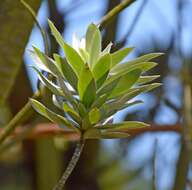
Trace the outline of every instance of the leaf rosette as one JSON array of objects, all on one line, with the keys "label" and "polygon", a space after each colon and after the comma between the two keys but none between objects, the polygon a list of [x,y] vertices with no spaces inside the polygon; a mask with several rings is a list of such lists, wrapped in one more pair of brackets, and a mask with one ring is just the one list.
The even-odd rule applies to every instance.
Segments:
[{"label": "leaf rosette", "polygon": [[[35,47],[31,53],[36,64],[34,68],[40,80],[53,94],[52,99],[53,105],[59,108],[64,114],[60,115],[52,111],[40,102],[34,99],[30,100],[33,107],[37,112],[45,117],[52,122],[56,123],[68,131],[74,131],[80,134],[83,139],[119,138],[125,138],[129,136],[128,130],[135,128],[145,127],[149,126],[143,122],[133,121],[127,121],[119,123],[113,123],[112,116],[119,111],[129,107],[143,102],[132,99],[140,94],[151,90],[161,85],[160,83],[149,83],[160,76],[159,75],[147,76],[146,72],[155,67],[158,64],[150,60],[163,54],[161,53],[152,53],[144,55],[133,60],[123,62],[126,56],[131,52],[133,48],[124,48],[112,53],[111,52],[112,42],[102,51],[101,45],[102,39],[100,29],[94,24],[90,24],[87,30],[85,38],[79,39],[74,35],[72,46],[66,43],[61,35],[51,21],[48,22],[52,33],[58,43],[64,51],[65,57],[55,54],[52,59]],[[52,76],[52,80],[42,74],[41,70],[48,72]]]}]

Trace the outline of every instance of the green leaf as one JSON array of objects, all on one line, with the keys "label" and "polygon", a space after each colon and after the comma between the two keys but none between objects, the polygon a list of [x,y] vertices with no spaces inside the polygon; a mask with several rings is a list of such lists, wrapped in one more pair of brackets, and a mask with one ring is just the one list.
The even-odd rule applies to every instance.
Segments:
[{"label": "green leaf", "polygon": [[123,138],[128,138],[130,135],[129,134],[124,132],[125,133],[121,132],[114,132],[106,131],[102,130],[101,133],[101,138],[104,139],[108,139]]},{"label": "green leaf", "polygon": [[64,48],[65,44],[65,43],[62,36],[58,30],[57,29],[52,22],[52,20],[51,22],[48,18],[48,23],[52,33],[56,40],[59,45],[63,48]]},{"label": "green leaf", "polygon": [[88,66],[88,64],[81,72],[81,74],[79,78],[78,85],[78,90],[80,99],[86,107],[89,107],[95,99],[96,95],[96,87],[94,79],[92,74]]},{"label": "green leaf", "polygon": [[106,94],[104,94],[95,98],[97,99],[93,102],[92,107],[92,108],[95,107],[100,108],[106,101],[108,97],[108,95]]},{"label": "green leaf", "polygon": [[113,67],[122,61],[133,49],[132,46],[131,48],[127,48],[121,49],[111,54],[112,61],[111,64],[111,69]]},{"label": "green leaf", "polygon": [[118,65],[121,67],[118,67],[114,70],[112,69],[109,74],[111,75],[109,76],[111,76],[109,80],[114,80],[114,78],[116,78],[131,71],[135,69],[141,69],[143,73],[155,67],[156,65],[157,67],[157,63],[153,62],[143,62],[135,63],[128,62]]},{"label": "green leaf", "polygon": [[109,83],[107,80],[107,83],[102,86],[97,92],[97,97],[102,96],[100,95],[107,94],[109,96],[118,83],[120,79],[120,78],[121,77],[117,78],[113,80],[112,79]]},{"label": "green leaf", "polygon": [[65,43],[64,42],[64,46],[63,46],[66,58],[68,62],[73,69],[77,76],[79,77],[81,73],[81,72],[85,66],[85,65],[82,59],[78,53],[69,45]]},{"label": "green leaf", "polygon": [[107,84],[102,86],[98,91],[97,93],[97,97],[102,96],[100,95],[107,94],[109,96],[113,90],[117,85],[120,79],[121,78],[118,78],[114,80],[109,83],[107,83]]},{"label": "green leaf", "polygon": [[77,83],[78,79],[75,73],[71,67],[66,60],[57,54],[54,54],[54,58],[58,66],[69,84],[76,90],[77,90]]},{"label": "green leaf", "polygon": [[76,111],[71,107],[70,107],[68,103],[64,102],[63,105],[63,110],[73,119],[78,123],[80,124],[81,123],[81,119]]},{"label": "green leaf", "polygon": [[133,88],[127,91],[129,93],[136,91],[134,90],[139,90],[139,93],[142,93],[147,92],[153,90],[153,89],[158,87],[162,85],[161,83],[151,83],[153,84],[148,84]]},{"label": "green leaf", "polygon": [[110,54],[106,54],[100,58],[97,62],[93,68],[92,72],[97,84],[97,88],[99,88],[103,83],[107,77],[107,76],[109,72],[111,61],[111,59]]},{"label": "green leaf", "polygon": [[102,117],[101,121],[102,120],[109,117],[113,115],[117,112],[121,110],[129,107],[135,105],[143,103],[143,101],[137,100],[132,102],[128,102],[125,98],[123,101],[123,99],[121,100],[115,100],[115,101],[104,104],[103,107],[100,108],[100,112],[102,112]]},{"label": "green leaf", "polygon": [[142,122],[136,121],[126,121],[124,122],[112,124],[107,124],[100,126],[96,127],[102,129],[106,129],[108,131],[113,132],[117,131],[118,132],[122,132],[126,131],[130,129],[141,128],[149,126],[148,124]]},{"label": "green leaf", "polygon": [[56,95],[60,95],[62,96],[64,95],[59,87],[52,82],[43,75],[37,68],[32,66],[33,69],[37,72],[39,79],[52,93]]},{"label": "green leaf", "polygon": [[60,115],[57,114],[47,108],[41,103],[34,99],[30,99],[31,104],[34,109],[41,115],[45,117],[49,120],[62,126],[64,125],[66,128],[77,131],[78,133],[79,131],[79,129],[75,127],[66,119]]},{"label": "green leaf", "polygon": [[84,63],[82,59],[76,51],[71,46],[64,42],[63,38],[54,25],[49,19],[48,21],[49,25],[52,32],[56,40],[63,49],[65,53],[66,57],[67,60],[73,69],[75,73],[76,73],[78,77],[79,76],[83,67],[84,67]]},{"label": "green leaf", "polygon": [[34,51],[29,50],[31,57],[33,60],[33,61],[38,68],[49,73],[53,74],[54,75],[50,70],[47,65],[44,64],[39,57]]},{"label": "green leaf", "polygon": [[89,55],[86,50],[85,50],[81,48],[77,49],[79,50],[79,53],[85,63],[88,63],[89,59]]},{"label": "green leaf", "polygon": [[75,110],[76,108],[77,110],[77,104],[76,100],[73,96],[71,92],[66,85],[64,79],[62,77],[58,76],[58,80],[59,86],[60,86],[63,93],[66,99],[71,103]]},{"label": "green leaf", "polygon": [[89,119],[91,124],[96,124],[100,119],[100,112],[98,108],[94,107],[89,113]]},{"label": "green leaf", "polygon": [[110,53],[111,48],[113,44],[111,41],[107,46],[102,52],[102,55],[105,55],[106,53]]},{"label": "green leaf", "polygon": [[121,77],[118,83],[114,89],[113,90],[109,98],[113,98],[117,96],[122,95],[124,93],[134,85],[138,79],[141,74],[141,70],[137,69],[132,71],[131,71]]},{"label": "green leaf", "polygon": [[46,55],[37,48],[33,46],[35,52],[37,56],[38,56],[42,63],[43,65],[44,63],[45,67],[47,67],[50,72],[56,77],[60,75],[61,75],[61,73],[59,69],[55,63],[54,60],[53,60]]},{"label": "green leaf", "polygon": [[79,115],[83,118],[87,115],[87,111],[84,105],[80,102],[78,102],[78,109],[77,110],[79,111]]},{"label": "green leaf", "polygon": [[95,24],[91,23],[88,27],[86,34],[86,51],[89,52],[91,48],[91,46],[92,40],[96,30],[97,30],[97,26]]},{"label": "green leaf", "polygon": [[97,26],[93,24],[90,24],[87,31],[86,36],[86,49],[89,54],[89,60],[88,64],[90,65],[91,69],[97,61],[101,52],[101,35],[99,30]]},{"label": "green leaf", "polygon": [[88,128],[90,129],[86,130],[83,136],[83,139],[101,139],[101,131],[99,129],[93,128]]},{"label": "green leaf", "polygon": [[160,75],[152,75],[150,76],[142,76],[138,79],[137,83],[138,85],[145,84],[154,80],[160,77]]},{"label": "green leaf", "polygon": [[[149,53],[151,54],[147,54],[137,58],[133,60],[127,62],[123,64],[119,64],[112,68],[112,69],[111,73],[114,74],[118,73],[119,72],[124,72],[122,71],[126,72],[129,67],[134,65],[137,64],[144,62],[147,62],[152,59],[158,57],[162,55],[162,53]],[[151,63],[153,63],[152,61]]]},{"label": "green leaf", "polygon": [[54,93],[52,96],[52,101],[54,105],[58,108],[63,111],[63,106],[62,106],[64,101],[66,100],[63,98],[63,97],[55,95]]}]

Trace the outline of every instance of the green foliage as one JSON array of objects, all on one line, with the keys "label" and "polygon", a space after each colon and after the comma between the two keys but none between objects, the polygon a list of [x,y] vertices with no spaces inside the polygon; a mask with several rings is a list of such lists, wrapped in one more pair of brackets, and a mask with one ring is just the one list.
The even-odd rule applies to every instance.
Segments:
[{"label": "green foliage", "polygon": [[[117,112],[127,107],[142,103],[142,101],[132,101],[136,96],[159,86],[159,83],[146,84],[149,82],[159,77],[158,75],[150,76],[141,76],[147,71],[158,65],[150,60],[161,55],[160,53],[154,53],[148,54],[127,62],[120,64],[133,48],[125,48],[110,54],[112,43],[110,43],[102,52],[101,47],[101,34],[97,26],[91,23],[86,33],[86,39],[80,40],[76,38],[74,40],[73,46],[68,45],[63,39],[61,35],[51,21],[48,22],[53,35],[64,51],[66,59],[56,54],[53,55],[54,59],[48,57],[35,47],[32,53],[33,57],[37,60],[37,67],[34,68],[43,84],[53,93],[53,104],[63,111],[62,115],[55,113],[47,108],[38,101],[31,99],[31,103],[36,111],[51,121],[65,127],[65,129],[71,130],[80,133],[84,139],[117,138],[125,138],[129,136],[128,131],[130,129],[142,127],[147,127],[147,124],[136,121],[130,121],[114,124],[113,125],[111,117]],[[52,81],[41,73],[38,69],[42,69],[52,75],[53,80]]]}]

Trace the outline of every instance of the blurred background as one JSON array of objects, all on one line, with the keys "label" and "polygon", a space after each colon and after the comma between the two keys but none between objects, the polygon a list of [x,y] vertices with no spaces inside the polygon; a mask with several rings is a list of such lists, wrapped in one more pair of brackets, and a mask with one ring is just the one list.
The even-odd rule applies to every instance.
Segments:
[{"label": "blurred background", "polygon": [[[134,51],[128,56],[127,60],[131,59],[140,55],[152,52],[165,52],[164,56],[156,60],[160,64],[149,74],[158,74],[162,76],[156,81],[164,83],[161,87],[149,93],[141,95],[138,99],[142,99],[146,103],[121,111],[115,115],[115,121],[130,120],[138,120],[150,123],[154,127],[176,127],[180,126],[184,129],[182,134],[173,131],[151,132],[145,133],[121,140],[108,140],[96,141],[92,140],[88,142],[77,166],[67,182],[65,190],[187,190],[192,189],[192,170],[190,157],[190,137],[189,132],[192,127],[191,97],[192,81],[191,77],[192,53],[192,0],[138,0],[112,20],[103,32],[103,48],[110,42],[114,43],[113,50],[128,46],[135,47]],[[0,0],[0,7],[0,126],[3,127],[23,106],[37,89],[38,83],[36,75],[28,66],[33,64],[28,51],[35,45],[43,51],[44,47],[41,35],[28,12],[21,4],[19,0]],[[73,152],[75,143],[66,141],[58,137],[52,138],[42,138],[34,140],[25,140],[21,142],[18,138],[14,144],[5,148],[0,148],[0,190],[48,190],[52,188],[65,168]],[[71,43],[73,33],[75,33],[82,38],[89,23],[98,23],[102,17],[110,10],[121,2],[121,0],[97,0],[93,1],[83,0],[26,0],[33,8],[41,25],[50,33],[47,23],[47,18],[52,20],[67,42]],[[50,35],[51,53],[63,53]]]}]

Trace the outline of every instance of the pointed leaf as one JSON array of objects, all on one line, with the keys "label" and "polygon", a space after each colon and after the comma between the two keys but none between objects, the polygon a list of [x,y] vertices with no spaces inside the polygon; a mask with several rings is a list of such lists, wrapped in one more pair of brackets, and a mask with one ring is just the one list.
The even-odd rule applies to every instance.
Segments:
[{"label": "pointed leaf", "polygon": [[126,121],[124,122],[112,124],[106,124],[96,128],[106,129],[107,131],[114,132],[116,131],[121,132],[126,131],[130,129],[141,128],[149,126],[148,124],[142,122],[136,121]]},{"label": "pointed leaf", "polygon": [[89,119],[91,124],[93,124],[97,123],[100,119],[100,113],[99,109],[95,107],[95,108],[92,109],[89,113]]},{"label": "pointed leaf", "polygon": [[141,76],[137,82],[138,85],[145,84],[154,80],[160,77],[160,75],[153,75],[149,76]]},{"label": "pointed leaf", "polygon": [[63,48],[64,48],[65,43],[62,36],[58,30],[57,29],[52,22],[53,21],[48,20],[48,23],[52,33],[58,44]]},{"label": "pointed leaf", "polygon": [[94,100],[96,96],[96,87],[94,79],[92,74],[88,66],[88,64],[81,72],[81,74],[79,78],[78,85],[78,90],[80,99],[86,107],[89,107],[92,103]]},{"label": "pointed leaf", "polygon": [[111,60],[110,54],[106,54],[100,58],[97,62],[93,68],[92,72],[97,84],[97,88],[99,88],[103,83],[107,77],[108,73],[110,68]]},{"label": "pointed leaf", "polygon": [[93,102],[92,107],[92,108],[95,107],[100,108],[106,101],[108,97],[108,95],[107,94],[103,94],[103,95],[97,97],[95,101]]},{"label": "pointed leaf", "polygon": [[64,101],[66,100],[64,98],[60,96],[56,96],[54,93],[52,96],[52,101],[55,106],[61,110],[63,110],[63,106],[62,106]]},{"label": "pointed leaf", "polygon": [[97,29],[97,26],[95,24],[91,23],[88,27],[86,34],[86,51],[89,52],[91,48],[91,44],[93,39],[93,37]]},{"label": "pointed leaf", "polygon": [[118,83],[120,79],[120,78],[120,77],[113,80],[108,83],[104,84],[97,92],[97,96],[102,96],[100,95],[107,94],[109,96]]},{"label": "pointed leaf", "polygon": [[113,90],[109,98],[113,98],[117,96],[122,95],[124,93],[134,85],[138,79],[141,74],[141,70],[137,69],[132,71],[131,71],[128,73],[122,76],[119,81],[115,88]]},{"label": "pointed leaf", "polygon": [[65,59],[60,56],[56,54],[54,54],[54,58],[58,66],[62,72],[67,81],[76,91],[77,89],[77,81],[78,79],[75,73],[71,67]]},{"label": "pointed leaf", "polygon": [[101,52],[101,35],[99,30],[97,26],[93,24],[92,24],[90,25],[89,25],[86,35],[86,49],[89,54],[89,60],[88,64],[90,65],[91,69],[97,61],[99,57],[99,55]]},{"label": "pointed leaf", "polygon": [[79,77],[81,72],[85,66],[85,65],[82,59],[78,53],[69,45],[65,43],[64,42],[64,46],[63,46],[66,58],[68,62],[73,69],[77,76]]},{"label": "pointed leaf", "polygon": [[81,57],[85,63],[88,63],[89,59],[89,55],[85,49],[79,48],[78,51]]},{"label": "pointed leaf", "polygon": [[40,81],[50,90],[53,94],[62,96],[64,95],[59,87],[52,82],[41,73],[36,67],[32,67],[37,73]]},{"label": "pointed leaf", "polygon": [[83,67],[84,67],[84,63],[82,59],[76,51],[71,46],[64,42],[64,41],[61,35],[56,28],[53,23],[49,20],[49,25],[52,32],[56,40],[63,49],[65,53],[66,57],[67,60],[73,69],[75,73],[76,73],[78,77],[79,75],[80,74]]},{"label": "pointed leaf", "polygon": [[121,49],[111,54],[112,61],[111,64],[111,69],[113,67],[122,61],[133,49],[132,46],[131,48],[127,48]]},{"label": "pointed leaf", "polygon": [[49,120],[53,122],[63,126],[63,125],[67,127],[69,129],[75,130],[75,131],[79,132],[79,129],[75,127],[66,119],[60,115],[57,114],[47,108],[41,103],[34,99],[30,99],[31,104],[34,109],[40,114],[45,117]]},{"label": "pointed leaf", "polygon": [[112,73],[114,74],[120,72],[127,70],[128,67],[129,69],[129,67],[139,63],[146,62],[147,62],[152,59],[158,57],[162,55],[162,53],[149,53],[151,54],[147,54],[137,58],[133,60],[127,62],[123,64],[119,64],[114,67],[113,68],[111,72]]},{"label": "pointed leaf", "polygon": [[110,53],[111,48],[113,44],[111,41],[107,46],[102,52],[102,55],[107,54],[105,53]]},{"label": "pointed leaf", "polygon": [[124,132],[125,133],[121,132],[116,132],[104,131],[102,130],[101,134],[101,138],[104,139],[108,139],[123,138],[128,138],[130,135],[129,134]]},{"label": "pointed leaf", "polygon": [[63,104],[63,110],[73,119],[78,123],[80,124],[81,123],[81,119],[76,111],[65,102]]},{"label": "pointed leaf", "polygon": [[57,77],[57,76],[61,75],[61,73],[57,66],[56,65],[54,61],[55,60],[53,60],[46,55],[37,48],[33,46],[34,50],[36,54],[39,58],[41,60],[42,64],[44,64],[53,75]]}]

